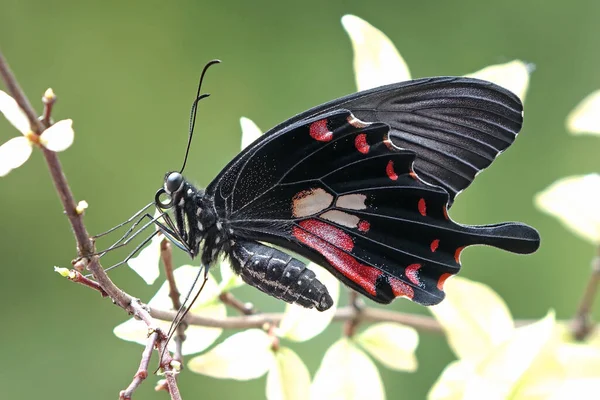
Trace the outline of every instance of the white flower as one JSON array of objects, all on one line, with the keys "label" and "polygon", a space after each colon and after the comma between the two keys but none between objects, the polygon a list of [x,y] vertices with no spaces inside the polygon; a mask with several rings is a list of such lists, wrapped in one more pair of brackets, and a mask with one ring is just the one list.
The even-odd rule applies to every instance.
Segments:
[{"label": "white flower", "polygon": [[[194,304],[189,308],[189,313],[211,318],[226,318],[226,306],[217,299],[220,293],[217,283],[209,273],[208,281]],[[217,340],[223,329],[198,326],[190,326],[185,331],[186,339],[183,343],[182,351],[183,355],[198,353],[204,350]],[[175,270],[174,275],[177,287],[181,294],[182,303],[189,292],[189,299],[193,298],[200,288],[204,272],[197,267],[186,265]],[[148,328],[143,322],[133,318],[115,327],[114,334],[121,339],[138,343],[143,345],[147,344]],[[151,308],[167,310],[173,307],[171,298],[169,297],[170,289],[168,282],[165,282],[147,305]],[[170,328],[171,322],[161,321],[159,325],[165,333]],[[169,351],[175,351],[175,344],[172,339],[169,343]],[[192,285],[200,272],[201,276],[192,289]]]},{"label": "white flower", "polygon": [[24,135],[11,139],[0,146],[0,176],[5,176],[12,170],[22,165],[31,156],[33,144],[37,144],[42,146],[49,150],[57,152],[66,150],[73,143],[74,137],[74,132],[72,128],[72,120],[68,119],[59,121],[44,131],[39,136],[33,132],[28,119],[15,100],[5,92],[0,91],[0,110],[10,123]]},{"label": "white flower", "polygon": [[557,181],[536,196],[535,201],[537,207],[543,211],[558,218],[561,222],[575,233],[594,244],[600,244],[600,195],[600,174],[590,174],[583,176],[573,176],[564,178]]},{"label": "white flower", "polygon": [[[383,85],[412,79],[406,63],[391,41],[385,34],[362,19],[352,15],[345,15],[342,19],[342,24],[349,35],[354,49],[354,66],[357,86],[360,91]],[[523,100],[528,87],[531,66],[521,61],[516,60],[509,63],[491,66],[474,73],[467,75],[471,77],[491,81],[512,91]]]},{"label": "white flower", "polygon": [[579,103],[573,111],[569,115],[567,119],[567,127],[572,134],[600,134],[600,90],[599,90],[592,93]]}]

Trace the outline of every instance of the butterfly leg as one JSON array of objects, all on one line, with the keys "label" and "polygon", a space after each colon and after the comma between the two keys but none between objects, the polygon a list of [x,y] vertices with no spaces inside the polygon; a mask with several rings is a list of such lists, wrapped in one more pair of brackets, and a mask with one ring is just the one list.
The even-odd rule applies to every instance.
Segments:
[{"label": "butterfly leg", "polygon": [[246,283],[257,288],[267,294],[291,304],[297,304],[307,308],[315,308],[320,311],[327,310],[333,305],[333,301],[326,288],[316,277],[315,273],[307,268],[304,263],[277,249],[252,241],[237,240],[233,245],[229,253],[234,271],[241,276]]}]

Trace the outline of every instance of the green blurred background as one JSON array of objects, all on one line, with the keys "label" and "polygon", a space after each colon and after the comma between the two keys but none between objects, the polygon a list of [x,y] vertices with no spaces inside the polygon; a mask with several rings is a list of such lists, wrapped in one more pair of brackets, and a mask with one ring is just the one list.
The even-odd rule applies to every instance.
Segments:
[{"label": "green blurred background", "polygon": [[[599,66],[600,2],[592,0],[574,2],[509,0],[501,2],[463,1],[309,1],[293,2],[241,1],[120,1],[84,2],[80,1],[0,0],[0,45],[25,90],[40,111],[39,98],[48,86],[60,96],[54,119],[73,118],[76,135],[75,145],[60,157],[75,195],[91,204],[85,219],[90,233],[100,232],[119,222],[152,199],[166,171],[179,168],[185,144],[189,110],[199,72],[207,60],[219,57],[225,62],[210,72],[204,89],[214,95],[200,106],[197,134],[187,169],[188,178],[204,186],[240,149],[239,117],[248,116],[265,130],[288,117],[317,104],[354,91],[351,45],[339,21],[346,12],[362,17],[389,35],[408,62],[414,77],[467,74],[488,65],[519,58],[536,64],[525,106],[525,128],[516,143],[461,196],[452,210],[453,219],[465,223],[490,223],[508,220],[521,220],[539,228],[543,239],[541,250],[533,256],[518,256],[487,248],[470,249],[463,256],[463,276],[490,284],[507,302],[516,318],[540,318],[552,307],[563,320],[572,316],[586,280],[594,249],[532,206],[533,195],[561,176],[597,171],[600,141],[592,137],[570,138],[563,127],[566,115],[585,95],[600,87]],[[52,271],[54,265],[67,267],[76,253],[73,238],[39,151],[22,167],[0,181],[1,260],[0,299],[3,320],[0,332],[0,385],[3,398],[115,399],[135,373],[143,347],[116,339],[111,329],[127,318],[123,311],[84,287],[67,282]],[[421,399],[453,356],[442,337],[423,333],[418,351],[419,371],[409,375],[380,368],[389,398]],[[264,398],[265,379],[248,382],[221,381],[186,372],[180,378],[184,398]],[[340,324],[333,324],[323,336],[293,347],[314,373],[326,348],[340,335]],[[148,301],[161,282],[151,288],[126,267],[111,275],[125,290]],[[282,305],[246,287],[238,295],[265,310],[282,310]],[[156,378],[152,376],[139,390],[135,398],[164,399],[168,395],[152,392]],[[18,134],[5,120],[0,120],[0,143]],[[427,310],[399,300],[389,308],[427,314]],[[184,254],[176,253],[178,263],[188,262]]]}]

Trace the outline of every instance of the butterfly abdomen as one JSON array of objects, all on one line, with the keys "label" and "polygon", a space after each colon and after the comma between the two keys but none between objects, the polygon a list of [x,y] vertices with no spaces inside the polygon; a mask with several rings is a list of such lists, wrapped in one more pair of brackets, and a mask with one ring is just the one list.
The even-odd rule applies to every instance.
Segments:
[{"label": "butterfly abdomen", "polygon": [[316,277],[315,273],[307,268],[305,264],[293,258],[284,252],[257,242],[236,240],[232,246],[230,253],[232,266],[235,272],[240,275],[245,282],[272,296],[289,303],[296,304],[309,308],[315,308],[321,312],[333,306],[333,301],[326,288]]}]

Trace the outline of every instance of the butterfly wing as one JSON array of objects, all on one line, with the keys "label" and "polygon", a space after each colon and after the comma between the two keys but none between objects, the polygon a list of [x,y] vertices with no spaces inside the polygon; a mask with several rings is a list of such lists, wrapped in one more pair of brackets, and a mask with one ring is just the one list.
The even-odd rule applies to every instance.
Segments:
[{"label": "butterfly wing", "polygon": [[456,224],[448,218],[446,206],[450,198],[446,190],[423,181],[413,168],[417,156],[414,151],[398,147],[393,141],[389,124],[378,122],[362,122],[348,110],[340,109],[286,125],[279,131],[261,138],[231,162],[207,189],[206,194],[213,198],[218,217],[234,237],[265,241],[294,251],[326,267],[346,284],[378,302],[387,303],[401,295],[424,305],[438,304],[443,298],[443,282],[460,269],[459,253],[466,245],[486,244],[521,253],[533,252],[539,246],[539,236],[534,229],[520,223],[509,223],[486,226],[467,226]]},{"label": "butterfly wing", "polygon": [[489,82],[470,78],[454,77],[436,77],[398,83],[356,93],[318,106],[296,116],[270,130],[266,135],[277,134],[288,124],[304,120],[340,108],[349,110],[358,118],[365,121],[379,121],[389,125],[391,139],[397,146],[414,151],[417,156],[413,168],[424,182],[443,187],[450,195],[449,207],[456,195],[468,186],[479,172],[490,165],[496,156],[512,144],[522,126],[522,104],[518,97],[509,91]]}]

